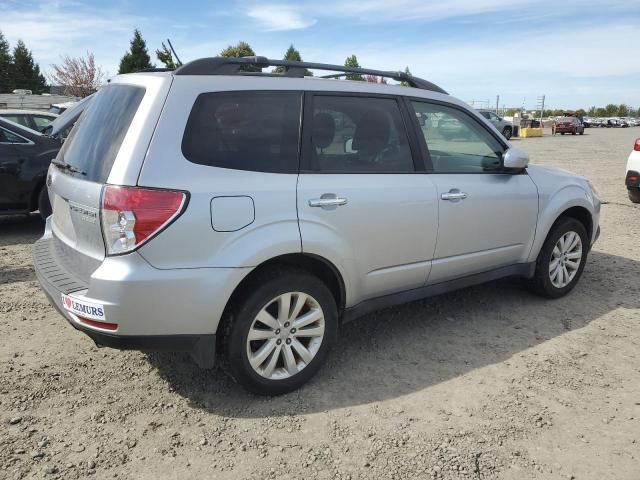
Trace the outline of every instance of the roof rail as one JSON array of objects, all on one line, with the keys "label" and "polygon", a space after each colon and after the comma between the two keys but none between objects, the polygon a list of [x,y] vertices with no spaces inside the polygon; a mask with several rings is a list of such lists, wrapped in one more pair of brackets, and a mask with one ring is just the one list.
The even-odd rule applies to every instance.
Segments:
[{"label": "roof rail", "polygon": [[338,74],[327,75],[321,78],[338,78],[349,74],[372,75],[387,78],[406,83],[412,87],[447,94],[445,90],[430,82],[402,71],[386,71],[363,68],[358,68],[329,64],[283,60],[275,60],[260,56],[249,56],[245,57],[215,57],[203,58],[189,62],[174,71],[174,75],[229,75],[242,74],[242,67],[252,66],[260,69],[275,66],[280,66],[286,68],[283,76],[303,78],[306,69],[342,72]]}]

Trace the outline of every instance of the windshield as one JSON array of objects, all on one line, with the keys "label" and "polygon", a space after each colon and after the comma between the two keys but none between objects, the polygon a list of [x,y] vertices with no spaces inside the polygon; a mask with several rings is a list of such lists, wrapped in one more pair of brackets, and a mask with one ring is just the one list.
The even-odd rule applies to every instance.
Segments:
[{"label": "windshield", "polygon": [[76,123],[57,158],[78,171],[77,175],[81,175],[88,180],[102,183],[106,182],[125,135],[145,93],[145,88],[128,85],[110,85],[100,90],[92,100]]}]

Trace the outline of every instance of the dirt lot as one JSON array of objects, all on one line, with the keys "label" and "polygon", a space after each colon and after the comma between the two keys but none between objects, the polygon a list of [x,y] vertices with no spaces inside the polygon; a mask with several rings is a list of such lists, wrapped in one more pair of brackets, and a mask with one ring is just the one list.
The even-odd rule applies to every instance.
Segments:
[{"label": "dirt lot", "polygon": [[530,152],[534,162],[559,166],[587,176],[596,185],[603,200],[602,235],[592,253],[580,284],[570,296],[556,301],[542,300],[522,288],[519,281],[505,280],[379,312],[346,326],[329,363],[307,388],[273,400],[248,396],[218,371],[200,371],[183,355],[124,352],[96,348],[88,338],[74,330],[51,308],[38,288],[31,265],[30,244],[39,237],[43,224],[36,218],[0,218],[0,478],[235,478],[400,478],[539,479],[640,479],[640,208],[629,203],[623,184],[624,166],[634,138],[640,136],[640,129],[590,130],[582,137],[562,136],[514,141]]}]

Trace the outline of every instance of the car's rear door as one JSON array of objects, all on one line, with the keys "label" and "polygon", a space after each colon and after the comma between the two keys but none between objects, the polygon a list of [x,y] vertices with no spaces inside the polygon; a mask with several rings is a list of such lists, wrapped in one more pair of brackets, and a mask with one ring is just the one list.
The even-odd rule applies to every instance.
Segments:
[{"label": "car's rear door", "polygon": [[420,161],[414,161],[419,152],[406,127],[408,120],[401,102],[397,97],[324,92],[312,94],[307,92],[306,97],[303,130],[302,164],[298,182],[298,213],[303,252],[325,257],[337,264],[347,283],[347,307],[365,299],[419,287],[424,283],[429,271],[437,234],[437,207],[435,186],[421,168]]},{"label": "car's rear door", "polygon": [[[432,101],[413,99],[407,102],[418,118],[426,118],[424,125],[416,124],[419,128],[421,142],[432,171],[431,177],[437,188],[439,217],[438,240],[428,283],[435,283],[511,265],[526,262],[535,234],[538,211],[538,194],[536,186],[525,172],[512,172],[502,169],[502,156],[507,146],[478,119],[461,107]],[[453,138],[439,130],[439,123],[429,121],[430,117],[455,119],[461,125],[458,134]]]}]

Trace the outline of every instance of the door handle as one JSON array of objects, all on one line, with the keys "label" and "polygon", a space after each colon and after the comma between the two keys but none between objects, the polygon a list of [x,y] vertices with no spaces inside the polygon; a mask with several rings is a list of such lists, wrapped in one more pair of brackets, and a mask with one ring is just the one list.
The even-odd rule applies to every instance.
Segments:
[{"label": "door handle", "polygon": [[323,196],[322,198],[310,199],[308,203],[310,207],[333,207],[345,205],[347,204],[347,200],[348,199],[334,196],[329,198]]},{"label": "door handle", "polygon": [[465,192],[455,191],[451,191],[446,193],[441,194],[441,199],[444,200],[461,200],[467,198],[467,194]]}]

